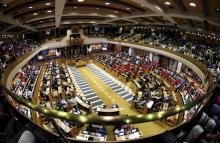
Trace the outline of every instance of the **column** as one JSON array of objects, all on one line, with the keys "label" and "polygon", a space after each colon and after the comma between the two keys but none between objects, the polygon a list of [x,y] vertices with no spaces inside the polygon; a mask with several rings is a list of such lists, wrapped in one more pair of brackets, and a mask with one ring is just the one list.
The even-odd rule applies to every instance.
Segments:
[{"label": "column", "polygon": [[181,62],[178,62],[176,72],[179,73],[181,72],[182,64]]},{"label": "column", "polygon": [[153,53],[150,52],[149,57],[149,59],[152,63],[153,57]]},{"label": "column", "polygon": [[129,48],[129,55],[131,55],[129,56],[134,55],[134,48],[130,47]]}]

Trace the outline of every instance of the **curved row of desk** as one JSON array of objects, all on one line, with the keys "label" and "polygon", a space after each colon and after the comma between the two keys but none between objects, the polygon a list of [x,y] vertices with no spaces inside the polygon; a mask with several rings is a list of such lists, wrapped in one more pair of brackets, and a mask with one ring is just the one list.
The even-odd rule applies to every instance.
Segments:
[{"label": "curved row of desk", "polygon": [[[130,124],[141,123],[149,121],[156,120],[171,116],[184,111],[198,104],[201,105],[195,115],[201,110],[208,101],[211,95],[213,87],[213,81],[211,73],[201,64],[195,61],[191,58],[178,52],[175,52],[168,49],[162,49],[158,47],[153,46],[149,47],[149,45],[137,45],[133,43],[123,43],[119,41],[112,41],[106,40],[105,43],[108,43],[120,45],[146,50],[166,56],[181,62],[189,66],[192,70],[196,72],[203,82],[206,91],[206,95],[194,102],[182,106],[178,106],[170,110],[165,111],[161,112],[146,114],[142,114],[134,116],[111,116],[107,117],[103,116],[94,116],[74,115],[66,113],[61,111],[52,110],[37,105],[37,103],[31,103],[20,98],[9,90],[11,86],[11,82],[14,77],[23,66],[36,55],[42,50],[49,48],[46,46],[40,47],[33,51],[24,55],[19,58],[9,66],[3,74],[1,84],[5,90],[8,96],[7,98],[11,104],[15,101],[35,111],[52,117],[61,118],[65,120],[75,121],[79,122],[83,124],[101,124],[105,125],[122,124]],[[116,72],[115,72],[114,76],[118,76],[122,82],[127,82],[128,80],[126,76],[120,75]],[[106,109],[99,109],[101,115],[103,112],[105,113],[110,111]],[[105,71],[112,70],[107,67],[103,67],[107,70]],[[80,62],[79,66],[83,65],[86,63]],[[137,86],[135,85],[133,90],[137,90]],[[115,108],[114,111],[118,112],[118,109]],[[181,125],[182,123],[174,127],[174,128]],[[51,46],[50,48],[59,48]],[[79,103],[84,104],[80,100]],[[63,45],[64,47],[68,45]],[[104,65],[99,65],[102,66]]]}]

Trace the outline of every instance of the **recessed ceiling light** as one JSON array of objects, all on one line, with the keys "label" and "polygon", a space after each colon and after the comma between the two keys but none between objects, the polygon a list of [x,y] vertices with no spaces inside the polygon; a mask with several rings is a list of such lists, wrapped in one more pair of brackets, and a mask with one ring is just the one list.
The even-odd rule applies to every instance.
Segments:
[{"label": "recessed ceiling light", "polygon": [[105,5],[110,5],[110,3],[109,2],[105,2]]},{"label": "recessed ceiling light", "polygon": [[167,1],[163,3],[166,5],[171,5],[171,2]]},{"label": "recessed ceiling light", "polygon": [[155,6],[156,9],[162,12],[164,11],[158,6]]},{"label": "recessed ceiling light", "polygon": [[6,7],[9,5],[5,4],[2,6]]},{"label": "recessed ceiling light", "polygon": [[31,9],[34,7],[32,6],[27,7],[30,9]]},{"label": "recessed ceiling light", "polygon": [[114,15],[109,14],[111,15],[108,15],[108,17],[113,18],[118,17]]},{"label": "recessed ceiling light", "polygon": [[48,2],[44,4],[47,6],[52,5],[50,4],[52,3]]},{"label": "recessed ceiling light", "polygon": [[53,10],[48,10],[47,13],[51,13],[52,11]]},{"label": "recessed ceiling light", "polygon": [[130,10],[130,8],[128,7],[125,9]]},{"label": "recessed ceiling light", "polygon": [[84,2],[84,0],[78,0],[78,2]]},{"label": "recessed ceiling light", "polygon": [[70,22],[68,21],[66,22],[63,23],[65,24],[70,24]]},{"label": "recessed ceiling light", "polygon": [[33,13],[34,16],[38,15],[38,13]]},{"label": "recessed ceiling light", "polygon": [[188,4],[192,7],[196,7],[196,3],[192,2],[191,2]]},{"label": "recessed ceiling light", "polygon": [[77,6],[74,6],[74,9],[77,9]]},{"label": "recessed ceiling light", "polygon": [[118,11],[114,11],[114,13],[118,13]]}]

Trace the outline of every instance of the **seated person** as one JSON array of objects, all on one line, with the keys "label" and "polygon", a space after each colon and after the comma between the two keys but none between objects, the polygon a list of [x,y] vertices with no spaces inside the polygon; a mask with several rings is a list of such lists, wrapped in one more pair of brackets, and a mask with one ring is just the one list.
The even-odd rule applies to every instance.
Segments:
[{"label": "seated person", "polygon": [[93,128],[92,124],[90,124],[86,127],[86,131],[91,132],[96,132],[95,128]]},{"label": "seated person", "polygon": [[70,86],[67,86],[66,93],[67,96],[72,96],[72,93],[73,91]]},{"label": "seated person", "polygon": [[98,133],[99,133],[103,136],[107,134],[105,133],[107,133],[105,128],[103,127],[104,128],[100,128],[98,129]]},{"label": "seated person", "polygon": [[117,135],[121,134],[119,133],[124,133],[126,131],[121,127],[116,129],[115,129],[114,133]]}]

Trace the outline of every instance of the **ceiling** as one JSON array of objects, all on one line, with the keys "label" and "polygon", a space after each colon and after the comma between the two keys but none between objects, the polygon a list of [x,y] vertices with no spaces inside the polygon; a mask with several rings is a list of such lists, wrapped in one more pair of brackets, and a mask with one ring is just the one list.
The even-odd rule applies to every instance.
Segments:
[{"label": "ceiling", "polygon": [[85,24],[94,25],[101,24],[132,25],[136,25],[140,24],[145,25],[176,25],[182,28],[187,29],[220,33],[220,4],[219,0],[83,0],[12,0],[0,0],[0,24],[1,26],[0,31],[7,32],[16,32],[33,31],[51,28],[69,26],[73,24],[78,24],[80,25]]}]

